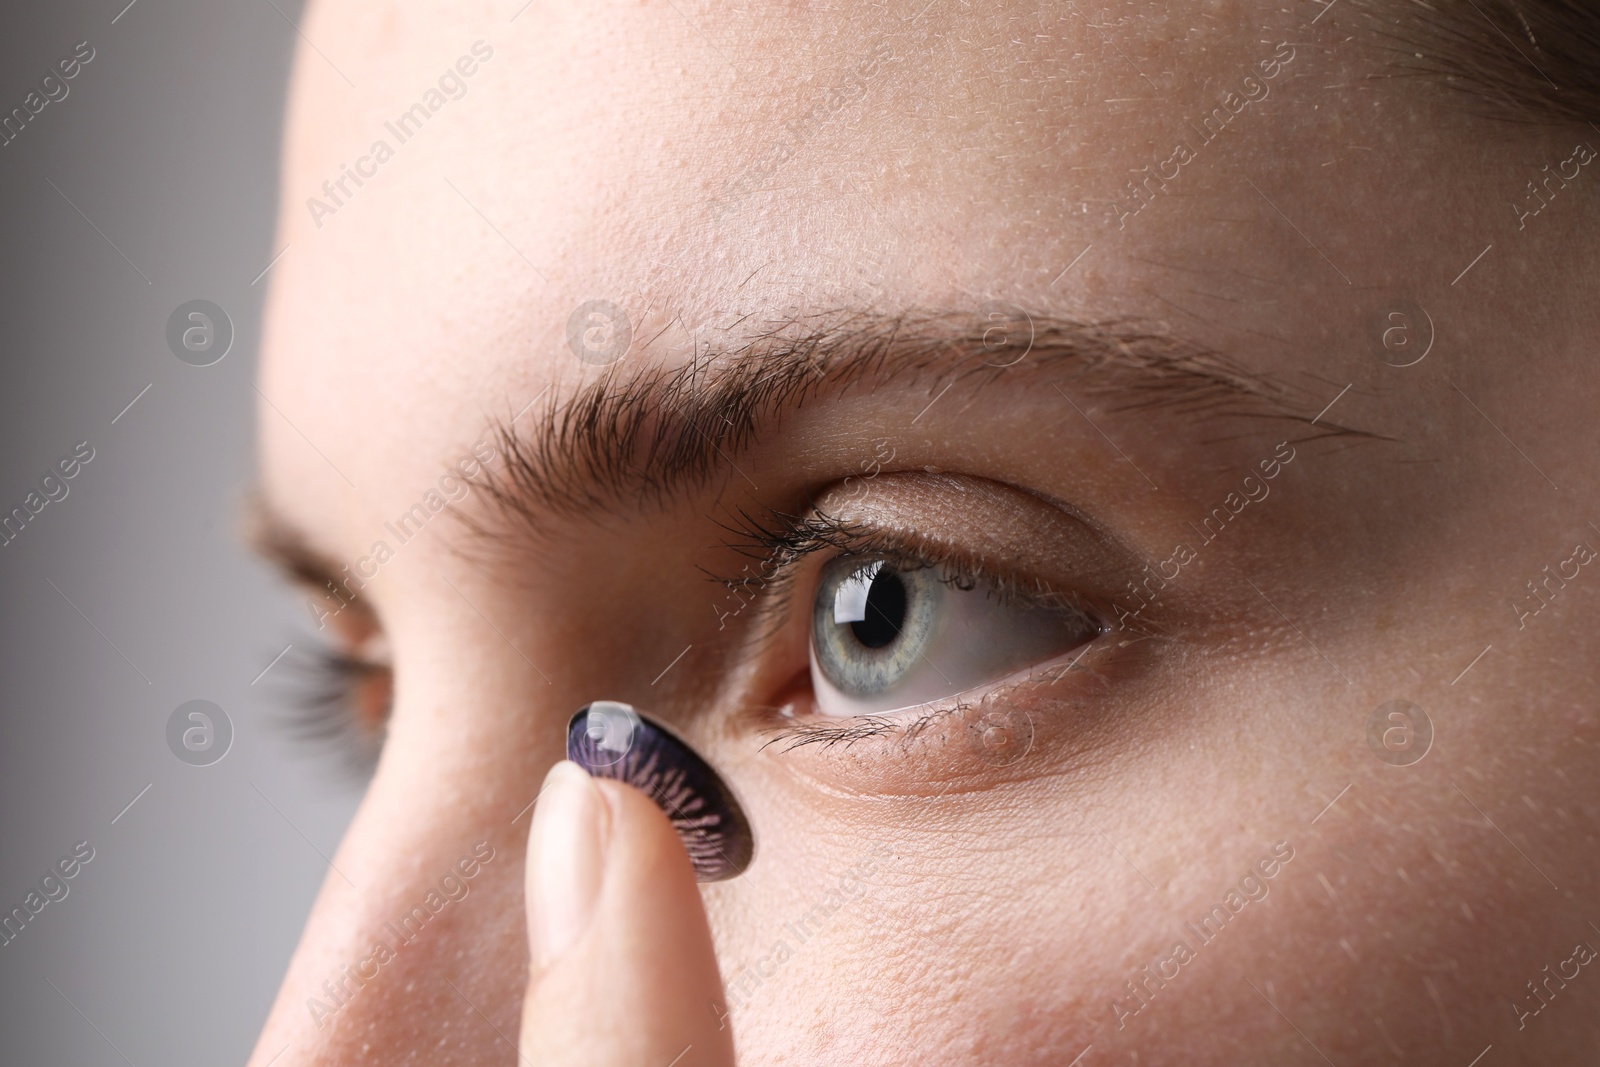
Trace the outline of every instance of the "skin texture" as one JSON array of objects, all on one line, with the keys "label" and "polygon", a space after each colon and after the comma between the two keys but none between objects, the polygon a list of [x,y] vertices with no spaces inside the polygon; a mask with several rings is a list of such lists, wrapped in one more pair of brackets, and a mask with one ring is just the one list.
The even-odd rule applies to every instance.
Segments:
[{"label": "skin texture", "polygon": [[[481,489],[454,509],[500,540],[438,516],[361,590],[394,656],[395,701],[383,758],[316,904],[251,1064],[511,1063],[529,969],[523,890],[527,813],[574,709],[593,698],[628,700],[672,723],[726,775],[758,829],[758,859],[745,879],[701,887],[741,1064],[1039,1064],[1092,1063],[1431,1064],[1580,1063],[1600,1045],[1600,978],[1589,965],[1539,1003],[1526,987],[1599,938],[1595,574],[1584,565],[1535,616],[1525,583],[1600,540],[1594,378],[1594,164],[1518,226],[1527,183],[1600,139],[1591,129],[1491,123],[1423,82],[1386,77],[1383,44],[1354,10],[1244,3],[851,6],[655,4],[369,6],[341,1],[312,4],[303,29],[353,82],[304,49],[292,83],[279,244],[293,247],[273,271],[261,381],[262,491],[288,522],[339,563],[355,561],[498,419],[525,433],[585,385],[683,365],[767,321],[825,317],[840,309],[971,309],[995,299],[1063,320],[1157,322],[1282,383],[1297,420],[1128,409],[1090,379],[1028,359],[987,385],[931,378],[819,400],[737,449],[682,501],[539,513],[536,534],[504,521]],[[1295,457],[1161,593],[1141,629],[1102,636],[1076,672],[1009,690],[984,707],[1021,709],[1035,732],[1025,757],[997,764],[968,743],[976,710],[852,745],[769,746],[749,708],[805,698],[806,630],[817,567],[802,568],[787,615],[750,608],[720,626],[729,593],[703,572],[739,573],[726,525],[740,510],[797,509],[884,455],[894,451],[858,506],[882,522],[1028,564],[1050,586],[1109,601],[1182,541],[1285,441]],[[313,998],[481,840],[496,851],[461,899],[318,1027]],[[568,316],[593,297],[625,307],[636,341],[614,368],[582,364],[567,343]],[[1427,709],[1436,737],[1421,763],[1389,766],[1366,741],[1375,708],[1401,698]],[[1425,307],[1436,336],[1426,359],[1401,369],[1377,359],[1368,331],[1402,297]],[[407,144],[384,129],[480,39],[494,52]],[[1293,57],[1214,142],[1192,127],[1284,42]],[[1209,945],[1188,930],[1277,847],[1287,859]],[[1168,159],[1180,139],[1198,150],[1151,203],[1117,223],[1131,171]],[[396,151],[330,215],[305,204],[380,137]],[[967,493],[956,477],[1061,501],[1096,528]],[[1182,940],[1194,956],[1142,1006],[1126,987]],[[786,929],[822,903],[829,914],[804,943]],[[818,103],[854,78],[863,86],[832,111]]]}]

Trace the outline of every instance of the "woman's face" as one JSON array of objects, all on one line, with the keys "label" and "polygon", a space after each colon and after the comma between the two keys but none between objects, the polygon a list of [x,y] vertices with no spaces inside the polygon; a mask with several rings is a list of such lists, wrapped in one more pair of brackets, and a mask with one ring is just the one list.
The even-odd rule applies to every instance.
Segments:
[{"label": "woman's face", "polygon": [[[509,1063],[527,968],[521,870],[530,807],[574,709],[595,698],[627,701],[674,725],[725,774],[756,827],[757,858],[744,877],[703,887],[728,996],[718,1005],[745,1064],[1380,1063],[1551,1063],[1592,1044],[1599,983],[1578,943],[1600,946],[1596,796],[1596,476],[1593,130],[1485,122],[1427,81],[1393,76],[1387,44],[1349,4],[1218,3],[723,5],[313,5],[295,75],[262,379],[262,491],[278,523],[335,565],[343,599],[314,600],[324,635],[393,657],[393,698],[381,762],[316,904],[253,1063]],[[863,588],[898,622],[882,635],[850,622]],[[381,715],[382,686],[366,685],[357,712]]]}]

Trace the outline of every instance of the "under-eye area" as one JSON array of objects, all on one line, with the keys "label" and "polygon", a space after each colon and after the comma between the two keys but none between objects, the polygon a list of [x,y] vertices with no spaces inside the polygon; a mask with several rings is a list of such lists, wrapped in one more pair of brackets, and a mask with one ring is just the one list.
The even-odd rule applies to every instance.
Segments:
[{"label": "under-eye area", "polygon": [[1079,648],[961,693],[890,713],[837,718],[786,716],[790,706],[747,706],[738,717],[739,730],[752,738],[777,772],[835,795],[932,797],[983,791],[1009,783],[1039,782],[1118,758],[1158,716],[1161,707],[1150,702],[1158,667],[1178,664],[1177,650],[1161,639],[1125,639],[1109,634]]}]

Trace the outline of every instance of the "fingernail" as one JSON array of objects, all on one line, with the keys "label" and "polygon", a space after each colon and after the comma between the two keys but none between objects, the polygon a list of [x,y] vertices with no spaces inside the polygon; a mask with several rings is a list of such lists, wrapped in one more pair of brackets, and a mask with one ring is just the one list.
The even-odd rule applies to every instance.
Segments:
[{"label": "fingernail", "polygon": [[722,880],[742,874],[754,857],[754,833],[733,792],[717,772],[686,743],[663,725],[624,703],[597,700],[579,709],[568,723],[567,756],[594,776],[624,781],[649,795],[670,819],[701,882]]},{"label": "fingernail", "polygon": [[606,803],[587,772],[568,760],[556,763],[547,775],[535,808],[530,837],[531,861],[528,868],[531,952],[537,966],[542,968],[555,960],[587,929],[595,909],[604,872],[604,860],[609,833],[609,816]]}]

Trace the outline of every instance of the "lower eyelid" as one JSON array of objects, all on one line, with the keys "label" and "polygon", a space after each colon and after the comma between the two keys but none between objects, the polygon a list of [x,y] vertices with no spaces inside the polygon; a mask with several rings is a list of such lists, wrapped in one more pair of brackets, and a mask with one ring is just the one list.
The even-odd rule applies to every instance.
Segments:
[{"label": "lower eyelid", "polygon": [[798,785],[841,798],[959,802],[961,796],[1029,782],[1061,780],[1065,789],[1110,771],[1095,769],[1137,752],[1152,713],[1159,716],[1163,705],[1154,689],[1142,683],[1150,667],[1176,649],[1163,641],[1145,637],[1119,639],[1107,634],[1091,642],[1081,661],[1065,656],[959,696],[890,716],[834,721],[829,727],[803,720],[779,726],[769,717],[757,728],[774,773],[794,779]]},{"label": "lower eyelid", "polygon": [[776,745],[781,752],[808,745],[831,747],[841,744],[848,746],[869,739],[886,741],[902,749],[911,744],[937,720],[993,703],[1008,694],[1020,697],[1028,690],[1058,684],[1071,673],[1089,679],[1095,674],[1087,662],[1100,636],[1059,656],[949,697],[873,714],[845,718],[813,716],[779,727],[768,727],[772,735],[762,746]]}]

